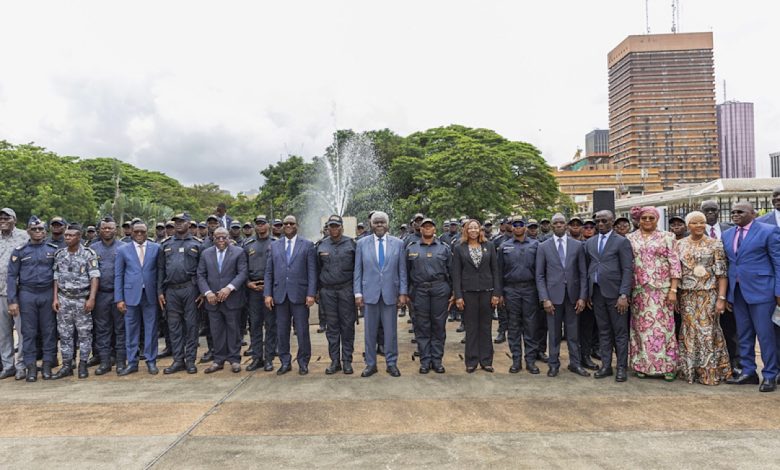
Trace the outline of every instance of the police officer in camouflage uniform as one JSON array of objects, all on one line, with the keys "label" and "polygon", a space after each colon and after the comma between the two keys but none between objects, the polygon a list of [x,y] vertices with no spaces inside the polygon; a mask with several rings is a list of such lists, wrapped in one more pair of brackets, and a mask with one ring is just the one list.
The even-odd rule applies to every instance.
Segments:
[{"label": "police officer in camouflage uniform", "polygon": [[276,316],[273,309],[268,309],[264,300],[264,276],[271,243],[278,238],[270,236],[271,227],[268,218],[264,215],[256,215],[255,220],[255,236],[246,239],[243,248],[248,261],[247,299],[250,335],[250,349],[253,361],[246,367],[246,371],[252,371],[262,368],[266,371],[274,371],[273,360],[276,354],[277,333],[276,324]]},{"label": "police officer in camouflage uniform", "polygon": [[201,250],[201,243],[190,235],[189,229],[191,218],[189,214],[185,212],[175,215],[172,219],[175,226],[174,236],[164,240],[161,246],[161,254],[157,259],[158,299],[161,309],[167,310],[167,321],[172,343],[172,352],[174,360],[171,366],[163,370],[165,375],[185,370],[190,374],[198,373],[195,365],[198,343],[198,319],[196,301],[199,295],[195,279]]},{"label": "police officer in camouflage uniform", "polygon": [[[125,327],[124,317],[119,311],[114,301],[114,271],[116,252],[124,243],[116,239],[116,223],[112,217],[106,215],[99,224],[99,238],[88,245],[96,254],[101,275],[94,309],[92,315],[95,332],[95,341],[93,348],[100,360],[100,364],[95,371],[95,375],[103,375],[112,370],[111,361],[113,355],[116,359],[117,370],[124,368],[126,360]],[[115,345],[111,344],[114,337]]]},{"label": "police officer in camouflage uniform", "polygon": [[328,236],[316,244],[320,309],[325,310],[326,332],[331,363],[324,372],[330,375],[342,370],[346,374],[353,374],[352,365],[354,346],[356,311],[353,281],[356,242],[351,238],[343,235],[343,219],[337,215],[331,215],[327,222]]},{"label": "police officer in camouflage uniform", "polygon": [[57,314],[57,325],[60,337],[60,346],[64,364],[52,379],[58,379],[72,375],[71,363],[74,357],[74,332],[78,330],[78,336],[80,355],[78,378],[88,378],[87,362],[92,348],[92,323],[91,313],[95,305],[95,300],[101,274],[98,265],[97,256],[93,250],[80,244],[81,229],[79,225],[73,224],[68,226],[64,236],[67,247],[56,251],[54,265],[54,292],[53,309]]},{"label": "police officer in camouflage uniform", "polygon": [[414,329],[420,355],[420,374],[427,374],[431,368],[437,373],[444,373],[445,369],[442,363],[446,333],[447,308],[452,296],[450,269],[452,257],[450,247],[435,236],[436,228],[435,222],[429,218],[424,218],[419,225],[421,233],[419,240],[413,241],[406,247],[407,270],[409,278],[409,287],[410,297],[414,307]]},{"label": "police officer in camouflage uniform", "polygon": [[43,371],[42,375],[45,380],[52,379],[52,365],[56,358],[56,326],[54,314],[52,310],[53,293],[53,266],[55,254],[58,249],[56,244],[45,242],[45,225],[36,215],[29,218],[27,230],[31,240],[26,244],[13,250],[8,267],[8,292],[9,314],[14,317],[21,316],[21,335],[23,339],[23,351],[27,382],[35,382],[37,378],[37,343],[39,328],[42,336]]}]

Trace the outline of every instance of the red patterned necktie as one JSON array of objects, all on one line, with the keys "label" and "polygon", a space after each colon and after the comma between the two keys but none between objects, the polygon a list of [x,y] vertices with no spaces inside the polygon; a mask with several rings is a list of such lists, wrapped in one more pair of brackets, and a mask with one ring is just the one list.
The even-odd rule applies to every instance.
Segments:
[{"label": "red patterned necktie", "polygon": [[711,227],[710,237],[714,239],[717,238],[716,232],[715,231],[714,227],[715,226]]}]

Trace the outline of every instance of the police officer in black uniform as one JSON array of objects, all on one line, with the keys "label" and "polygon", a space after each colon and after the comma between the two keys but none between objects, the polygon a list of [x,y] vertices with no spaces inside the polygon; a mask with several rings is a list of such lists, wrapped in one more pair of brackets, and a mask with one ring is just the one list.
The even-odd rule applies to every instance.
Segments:
[{"label": "police officer in black uniform", "polygon": [[43,222],[35,215],[29,219],[27,229],[30,239],[26,244],[13,250],[9,263],[7,288],[8,300],[8,311],[11,316],[21,315],[21,324],[23,343],[22,347],[25,365],[27,370],[26,377],[27,382],[35,382],[37,378],[37,365],[38,331],[42,336],[42,351],[43,355],[42,376],[45,380],[52,379],[52,366],[56,358],[57,349],[56,342],[56,317],[52,309],[53,295],[53,272],[54,256],[58,249],[56,244],[45,241],[45,228]]},{"label": "police officer in black uniform", "polygon": [[525,346],[526,369],[533,374],[539,374],[539,369],[535,364],[538,354],[538,329],[541,321],[535,271],[538,242],[526,235],[526,219],[514,216],[512,220],[513,238],[503,243],[498,250],[498,265],[501,281],[501,290],[499,294],[506,305],[509,321],[509,342],[513,363],[509,370],[510,374],[520,372],[523,346]]},{"label": "police officer in black uniform", "polygon": [[253,224],[248,221],[247,221],[243,223],[242,228],[242,239],[244,242],[248,239],[253,237],[254,233],[254,230],[252,225]]},{"label": "police officer in black uniform", "polygon": [[67,221],[62,217],[56,216],[51,219],[49,223],[51,234],[45,241],[47,243],[51,243],[55,244],[59,248],[63,248],[66,246],[64,238],[64,233],[67,225]]},{"label": "police officer in black uniform", "polygon": [[172,219],[175,229],[174,236],[166,239],[160,246],[161,253],[157,260],[158,286],[158,298],[161,309],[166,309],[168,328],[171,337],[173,360],[172,365],[164,369],[164,375],[186,370],[190,375],[198,372],[195,364],[198,344],[198,321],[196,305],[198,290],[195,279],[202,245],[189,233],[190,215],[186,212],[175,215]]},{"label": "police officer in black uniform", "polygon": [[[496,338],[494,339],[494,343],[499,344],[505,342],[509,323],[508,316],[505,304],[501,303],[496,309],[497,319],[499,324]],[[504,227],[503,233],[501,233],[491,240],[493,243],[497,251],[503,243],[513,238],[512,233],[512,217],[502,219],[501,227]]]},{"label": "police officer in black uniform", "polygon": [[162,222],[158,222],[155,227],[155,239],[154,241],[159,244],[160,243],[168,236],[166,232],[166,224]]},{"label": "police officer in black uniform", "polygon": [[337,215],[331,215],[327,220],[328,236],[316,244],[319,293],[319,306],[325,312],[326,332],[331,363],[324,372],[330,375],[342,370],[346,374],[353,374],[352,364],[354,347],[356,312],[353,281],[356,242],[351,238],[343,235],[343,219]]},{"label": "police officer in black uniform", "polygon": [[[100,364],[95,371],[95,375],[102,375],[112,370],[111,361],[113,355],[116,359],[117,370],[124,368],[126,360],[126,350],[125,341],[126,337],[124,316],[119,311],[114,301],[114,271],[116,252],[123,242],[116,240],[116,223],[112,217],[106,215],[99,224],[99,237],[88,246],[97,254],[98,266],[101,274],[93,315],[93,327],[95,331],[95,347],[93,351],[93,356],[99,356]],[[115,343],[112,348],[112,337]]]},{"label": "police officer in black uniform", "polygon": [[274,370],[273,361],[276,354],[277,333],[276,324],[276,316],[273,309],[268,309],[264,301],[264,277],[271,244],[276,238],[270,235],[271,226],[266,215],[257,215],[254,220],[255,224],[255,236],[246,239],[243,248],[247,256],[248,271],[247,284],[247,298],[250,338],[250,349],[252,356],[252,362],[246,367],[246,371],[253,371],[260,368],[269,372]]}]

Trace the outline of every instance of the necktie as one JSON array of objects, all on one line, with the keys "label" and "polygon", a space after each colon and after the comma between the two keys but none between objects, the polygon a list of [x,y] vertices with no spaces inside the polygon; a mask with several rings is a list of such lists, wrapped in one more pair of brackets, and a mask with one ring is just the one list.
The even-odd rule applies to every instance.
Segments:
[{"label": "necktie", "polygon": [[711,226],[710,237],[714,239],[717,238],[716,231],[715,233],[714,225],[712,228]]},{"label": "necktie", "polygon": [[224,257],[224,251],[218,251],[218,255],[217,259],[218,263],[218,269],[220,273],[222,268]]},{"label": "necktie", "polygon": [[599,255],[602,254],[604,246],[606,239],[606,235],[604,234],[602,234],[600,240],[599,239],[598,253]]},{"label": "necktie", "polygon": [[144,262],[145,254],[145,249],[143,244],[140,244],[139,247],[139,261],[141,266],[143,266]]},{"label": "necktie", "polygon": [[286,259],[289,265],[290,257],[291,259],[292,247],[291,240],[289,239],[287,240],[286,253]]},{"label": "necktie", "polygon": [[565,269],[565,254],[563,244],[563,239],[559,237],[558,242],[558,254],[562,265]]},{"label": "necktie", "polygon": [[383,243],[383,238],[379,238],[378,257],[379,266],[380,270],[382,270],[384,265],[385,259],[385,255]]},{"label": "necktie", "polygon": [[738,227],[737,232],[737,248],[734,253],[737,253],[743,240],[745,229],[742,227]]}]

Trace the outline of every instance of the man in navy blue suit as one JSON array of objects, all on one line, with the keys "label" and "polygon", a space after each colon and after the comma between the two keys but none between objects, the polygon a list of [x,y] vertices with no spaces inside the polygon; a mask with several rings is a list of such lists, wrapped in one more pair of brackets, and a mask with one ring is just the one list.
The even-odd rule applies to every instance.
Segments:
[{"label": "man in navy blue suit", "polygon": [[159,245],[147,239],[147,226],[141,222],[132,226],[131,241],[117,249],[115,265],[115,280],[114,299],[120,312],[124,315],[128,366],[117,371],[117,375],[124,376],[138,371],[138,347],[140,339],[141,318],[143,318],[144,330],[144,351],[148,372],[154,375],[158,373],[156,362],[158,349],[157,306],[157,259],[159,251]]},{"label": "man in navy blue suit", "polygon": [[775,334],[775,326],[772,321],[772,316],[776,306],[780,305],[780,230],[776,227],[756,221],[754,208],[750,202],[738,202],[731,208],[732,220],[736,225],[723,234],[723,245],[729,262],[728,281],[729,279],[728,301],[733,307],[738,332],[740,356],[742,370],[741,374],[728,380],[729,384],[759,384],[755,359],[755,342],[758,337],[763,364],[762,381],[758,391],[765,392],[775,391],[778,372],[777,348]]},{"label": "man in navy blue suit", "polygon": [[314,303],[317,290],[317,271],[315,250],[312,242],[297,235],[297,219],[289,214],[283,221],[283,237],[272,243],[270,255],[267,260],[264,282],[265,300],[266,307],[270,310],[276,307],[277,329],[277,351],[282,364],[276,375],[283,375],[291,370],[290,337],[291,319],[294,323],[298,346],[296,360],[299,366],[299,375],[306,375],[311,354],[311,348],[308,319],[309,309]]}]

